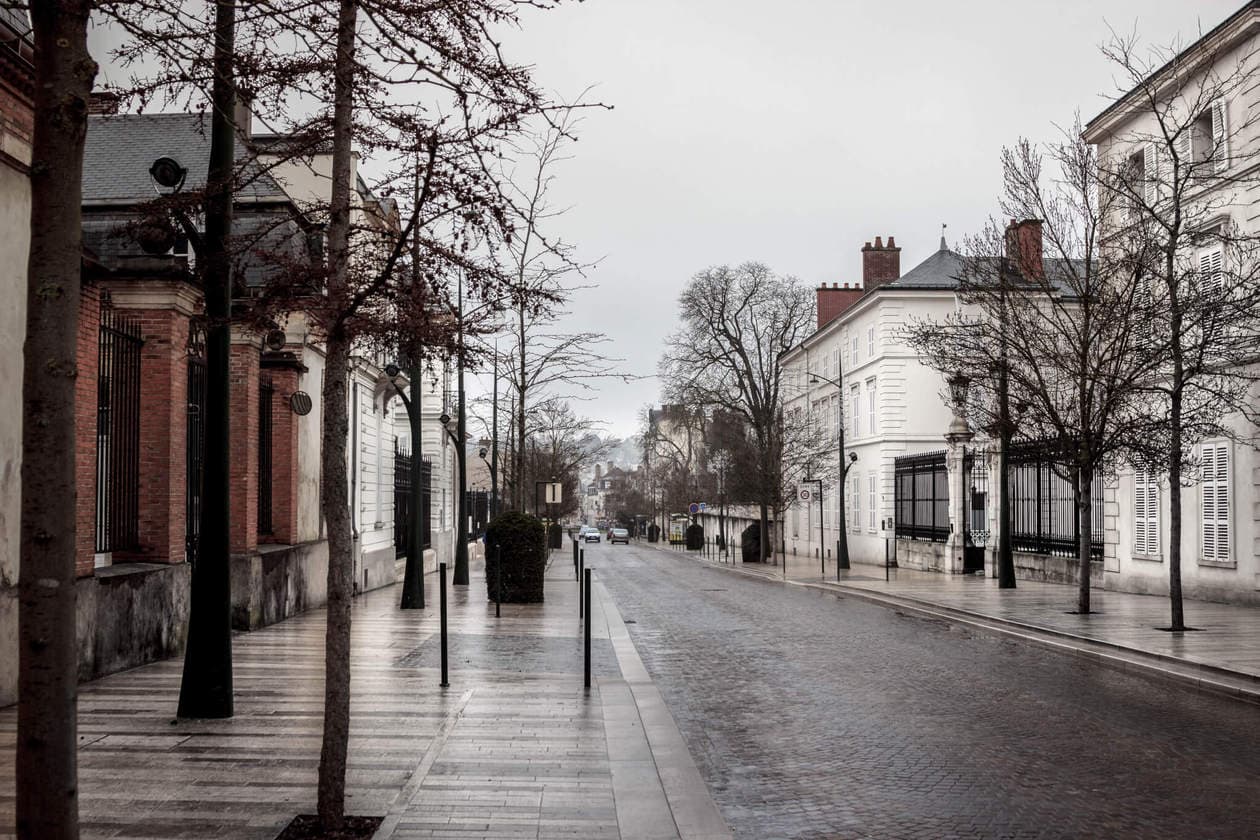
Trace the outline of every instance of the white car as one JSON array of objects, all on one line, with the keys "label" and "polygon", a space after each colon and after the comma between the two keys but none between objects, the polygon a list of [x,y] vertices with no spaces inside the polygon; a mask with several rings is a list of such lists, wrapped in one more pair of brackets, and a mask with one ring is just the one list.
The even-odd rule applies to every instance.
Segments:
[{"label": "white car", "polygon": [[597,529],[588,527],[581,530],[579,534],[579,539],[585,543],[594,542],[599,543],[601,540],[600,533]]}]

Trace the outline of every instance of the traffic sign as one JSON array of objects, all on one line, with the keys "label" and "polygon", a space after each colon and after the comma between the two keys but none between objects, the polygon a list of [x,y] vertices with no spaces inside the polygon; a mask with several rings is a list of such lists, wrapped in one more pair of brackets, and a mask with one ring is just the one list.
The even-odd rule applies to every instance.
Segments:
[{"label": "traffic sign", "polygon": [[689,513],[694,514],[699,513],[701,509],[700,505],[696,503],[691,503],[688,508]]},{"label": "traffic sign", "polygon": [[546,484],[546,504],[560,504],[562,500],[562,483],[558,482],[554,482]]},{"label": "traffic sign", "polygon": [[799,486],[797,497],[799,501],[808,503],[812,500],[813,492],[812,488],[805,486]]}]

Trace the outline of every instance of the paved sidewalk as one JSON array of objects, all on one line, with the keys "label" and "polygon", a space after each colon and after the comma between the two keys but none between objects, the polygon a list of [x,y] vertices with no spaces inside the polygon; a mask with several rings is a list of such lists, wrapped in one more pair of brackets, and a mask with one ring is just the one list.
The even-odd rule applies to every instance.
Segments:
[{"label": "paved sidewalk", "polygon": [[[1169,625],[1169,603],[1166,597],[1093,589],[1091,596],[1093,615],[1073,615],[1076,595],[1075,586],[1020,580],[1014,590],[999,590],[996,579],[973,575],[952,575],[893,568],[886,583],[882,566],[858,564],[836,577],[836,563],[829,562],[825,579],[816,559],[787,557],[787,583],[831,590],[1009,635],[1069,653],[1091,657],[1115,667],[1143,672],[1196,688],[1260,703],[1260,608],[1186,600],[1187,623],[1197,630],[1177,634],[1158,629]],[[693,558],[719,567],[772,579],[785,579],[781,555],[775,558],[778,565],[727,563],[720,557],[692,554]]]},{"label": "paved sidewalk", "polygon": [[[425,579],[429,610],[400,612],[396,586],[365,594],[355,600],[348,812],[386,817],[377,840],[424,838],[605,838],[625,840],[725,840],[730,836],[669,712],[644,669],[614,604],[597,581],[592,632],[593,688],[584,691],[578,591],[567,552],[557,552],[548,576],[545,605],[505,605],[497,621],[476,563],[470,586],[450,591],[450,689],[440,689],[436,576]],[[84,838],[229,838],[271,840],[296,813],[313,813],[322,717],[323,609],[235,638],[236,717],[227,720],[179,721],[174,718],[182,663],[177,658],[81,685],[79,712],[81,816]],[[16,709],[0,709],[0,837],[12,837]]]}]

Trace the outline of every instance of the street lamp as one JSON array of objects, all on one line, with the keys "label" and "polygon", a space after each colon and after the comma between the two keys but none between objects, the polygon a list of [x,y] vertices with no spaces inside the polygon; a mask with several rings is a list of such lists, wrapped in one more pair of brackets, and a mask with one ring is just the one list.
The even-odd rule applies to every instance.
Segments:
[{"label": "street lamp", "polygon": [[[497,476],[497,442],[493,439],[482,438],[479,442],[479,456],[486,464],[491,477],[491,488],[489,518],[493,519],[497,512],[498,483]],[[492,456],[487,458],[488,453]]]},{"label": "street lamp", "polygon": [[[466,493],[465,455],[462,436],[450,428],[452,418],[444,412],[438,419],[445,431],[455,445],[458,474],[458,495],[455,501],[457,525],[456,530],[455,561],[455,569],[451,585],[468,585],[466,501],[464,497]],[[458,432],[463,432],[462,417],[461,421],[456,423]],[[461,565],[463,573],[461,581]]]},{"label": "street lamp", "polygon": [[[846,464],[845,449],[845,419],[842,411],[838,425],[838,462],[839,474],[838,501],[837,578],[840,579],[840,572],[851,568],[849,556],[847,539],[845,482],[849,471],[858,459],[857,452],[850,452]],[[844,395],[842,382],[811,373],[810,385],[816,385],[821,382],[833,385],[837,388],[840,405],[843,406]]]}]

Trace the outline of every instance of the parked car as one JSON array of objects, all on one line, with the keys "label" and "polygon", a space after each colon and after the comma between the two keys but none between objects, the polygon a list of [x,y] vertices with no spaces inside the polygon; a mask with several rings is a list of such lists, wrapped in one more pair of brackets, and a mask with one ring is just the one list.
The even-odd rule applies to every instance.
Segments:
[{"label": "parked car", "polygon": [[615,528],[611,530],[609,540],[610,544],[616,544],[617,542],[621,542],[625,544],[629,544],[629,533],[627,529],[621,528]]}]

